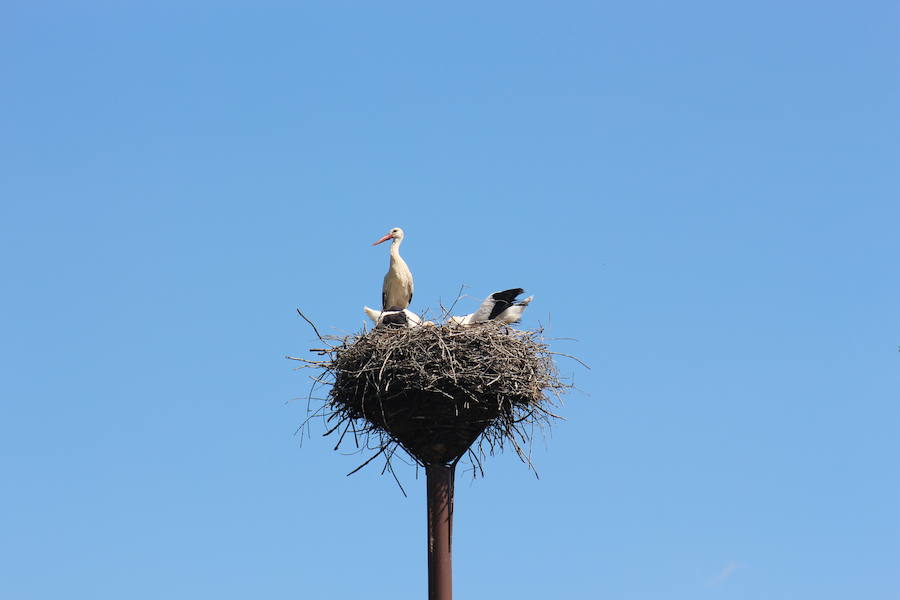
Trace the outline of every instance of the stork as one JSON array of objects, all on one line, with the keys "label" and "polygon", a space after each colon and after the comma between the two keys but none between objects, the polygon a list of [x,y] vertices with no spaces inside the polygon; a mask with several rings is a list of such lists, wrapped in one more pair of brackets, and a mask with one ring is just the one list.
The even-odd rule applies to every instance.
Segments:
[{"label": "stork", "polygon": [[391,307],[396,307],[401,310],[409,306],[413,295],[413,279],[411,271],[399,253],[399,247],[405,237],[402,228],[394,227],[383,237],[371,245],[374,246],[391,239],[390,254],[390,267],[384,278],[382,296],[382,309],[385,310]]},{"label": "stork", "polygon": [[519,321],[527,305],[534,299],[532,295],[521,301],[516,302],[516,297],[525,291],[521,288],[514,288],[493,293],[488,296],[474,313],[461,317],[451,315],[448,325],[465,327],[493,320],[503,324],[511,324]]},{"label": "stork", "polygon": [[363,309],[367,316],[375,322],[375,327],[388,326],[394,325],[404,327],[413,327],[422,325],[433,326],[434,322],[428,321],[422,322],[421,318],[410,310],[393,306],[383,311],[378,311],[364,305]]}]

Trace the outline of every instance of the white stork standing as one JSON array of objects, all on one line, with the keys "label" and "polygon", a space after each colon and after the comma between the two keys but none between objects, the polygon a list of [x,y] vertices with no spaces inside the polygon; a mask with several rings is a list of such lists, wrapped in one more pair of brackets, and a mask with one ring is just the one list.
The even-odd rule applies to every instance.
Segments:
[{"label": "white stork standing", "polygon": [[387,234],[371,245],[377,245],[390,239],[393,240],[390,249],[390,267],[384,278],[382,297],[382,309],[385,310],[391,307],[396,307],[401,310],[409,306],[413,295],[413,279],[411,271],[399,253],[399,247],[405,237],[402,228],[394,227]]},{"label": "white stork standing", "polygon": [[493,320],[505,324],[511,324],[519,321],[527,305],[533,300],[533,295],[516,303],[516,297],[525,291],[520,288],[515,288],[492,293],[485,299],[474,313],[462,317],[451,316],[447,324],[453,326],[469,326]]}]

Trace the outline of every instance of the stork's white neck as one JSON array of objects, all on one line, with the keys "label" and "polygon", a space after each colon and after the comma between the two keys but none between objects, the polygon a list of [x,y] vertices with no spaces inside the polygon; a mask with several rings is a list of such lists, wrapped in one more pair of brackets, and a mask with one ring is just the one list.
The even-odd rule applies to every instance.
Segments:
[{"label": "stork's white neck", "polygon": [[399,238],[393,238],[390,248],[390,258],[392,263],[396,261],[402,261],[399,252],[399,247],[403,240]]}]

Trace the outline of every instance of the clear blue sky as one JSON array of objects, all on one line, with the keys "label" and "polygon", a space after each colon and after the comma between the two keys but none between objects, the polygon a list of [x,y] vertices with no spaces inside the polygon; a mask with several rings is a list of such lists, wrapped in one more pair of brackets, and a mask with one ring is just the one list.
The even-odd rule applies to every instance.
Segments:
[{"label": "clear blue sky", "polygon": [[894,599],[900,596],[898,280],[900,49],[897,4],[892,2],[464,3],[437,7],[420,3],[5,2],[0,20],[0,258],[3,272],[0,441],[0,597],[21,600],[250,598],[389,599],[425,596],[424,482],[401,468],[409,499],[375,469],[344,477],[361,459],[332,452],[333,440],[293,436],[305,413],[306,375],[282,358],[315,345],[313,334],[293,311],[299,306],[327,331],[351,331],[363,324],[362,304],[377,305],[388,250],[369,246],[393,225],[406,228],[403,252],[416,277],[415,309],[434,308],[465,283],[472,296],[519,285],[536,296],[523,325],[547,324],[559,350],[583,357],[593,370],[562,362],[582,390],[568,398],[564,422],[534,450],[540,481],[511,455],[488,461],[486,479],[459,478],[455,536],[455,585],[459,598],[772,599]]}]

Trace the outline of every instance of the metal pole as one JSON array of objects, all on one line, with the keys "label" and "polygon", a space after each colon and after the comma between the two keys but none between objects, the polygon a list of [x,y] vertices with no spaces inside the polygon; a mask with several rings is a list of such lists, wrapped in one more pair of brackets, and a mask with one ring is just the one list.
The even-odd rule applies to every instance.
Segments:
[{"label": "metal pole", "polygon": [[455,464],[451,466],[438,464],[426,466],[428,533],[428,578],[429,600],[452,600],[451,542],[452,538],[453,489]]}]

